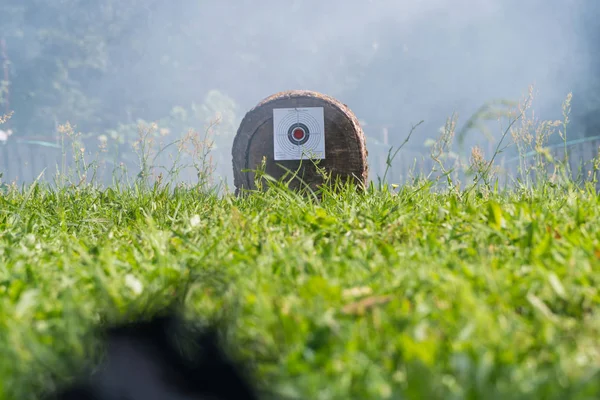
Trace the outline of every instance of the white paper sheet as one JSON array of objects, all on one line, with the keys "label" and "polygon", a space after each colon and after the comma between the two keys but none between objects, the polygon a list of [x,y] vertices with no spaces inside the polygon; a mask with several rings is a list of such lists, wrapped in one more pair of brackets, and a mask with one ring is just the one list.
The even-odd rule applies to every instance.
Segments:
[{"label": "white paper sheet", "polygon": [[311,107],[307,108],[286,108],[273,110],[274,138],[274,156],[275,160],[292,160],[315,159],[325,159],[325,153],[324,111],[323,107]]}]

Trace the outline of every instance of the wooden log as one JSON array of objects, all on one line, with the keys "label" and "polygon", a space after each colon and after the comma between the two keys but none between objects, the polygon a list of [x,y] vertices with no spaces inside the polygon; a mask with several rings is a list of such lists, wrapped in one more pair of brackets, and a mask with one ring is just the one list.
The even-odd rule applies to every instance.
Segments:
[{"label": "wooden log", "polygon": [[[287,170],[298,171],[297,177],[290,181],[289,187],[294,189],[307,185],[314,190],[322,184],[324,178],[318,173],[317,166],[324,169],[334,180],[338,178],[342,181],[353,179],[357,186],[362,188],[366,187],[368,176],[368,168],[366,143],[364,134],[356,117],[348,107],[332,97],[312,91],[294,90],[275,94],[263,100],[255,107],[247,113],[241,122],[232,146],[232,155],[234,179],[237,194],[244,190],[256,190],[254,171],[260,168],[264,156],[266,161],[265,173],[278,180],[286,174],[291,177]],[[274,133],[273,110],[280,108],[306,108],[309,107],[322,107],[324,116],[325,158],[316,160],[274,160]]]}]

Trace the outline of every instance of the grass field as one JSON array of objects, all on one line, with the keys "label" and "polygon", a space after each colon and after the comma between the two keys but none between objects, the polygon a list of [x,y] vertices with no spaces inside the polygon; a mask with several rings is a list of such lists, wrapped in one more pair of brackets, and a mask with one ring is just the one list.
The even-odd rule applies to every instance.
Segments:
[{"label": "grass field", "polygon": [[[101,360],[102,348],[90,332],[100,324],[143,316],[175,301],[181,302],[187,318],[201,322],[217,319],[228,322],[227,336],[238,355],[255,368],[260,384],[286,399],[600,399],[600,198],[596,190],[600,159],[587,160],[592,166],[585,184],[574,184],[566,159],[554,159],[544,146],[556,131],[565,143],[571,96],[563,104],[564,123],[527,118],[530,99],[508,114],[508,123],[489,160],[475,147],[467,164],[449,158],[457,120],[450,118],[431,151],[438,173],[394,189],[372,184],[365,193],[348,186],[337,191],[325,184],[319,196],[303,196],[275,183],[270,190],[243,197],[212,194],[205,186],[209,168],[194,158],[199,180],[195,188],[170,187],[171,177],[148,186],[148,155],[143,149],[138,183],[101,189],[85,181],[96,173],[88,165],[68,176],[61,169],[56,190],[42,183],[22,187],[0,184],[0,399],[28,400],[57,384],[69,381],[85,366],[93,366]],[[505,146],[509,137],[520,154],[518,182],[507,189],[496,186],[494,158]],[[476,184],[460,185],[452,169],[461,169]],[[84,165],[81,152],[75,151],[75,166]],[[527,164],[526,153],[536,153],[532,164]],[[78,136],[68,129],[65,135],[72,139]]]},{"label": "grass field", "polygon": [[85,340],[90,328],[100,322],[155,309],[184,293],[185,309],[189,318],[226,317],[232,324],[231,337],[244,359],[255,364],[261,381],[291,398],[342,399],[600,399],[600,293],[600,201],[595,191],[547,184],[531,189],[499,194],[450,190],[436,193],[417,183],[392,190],[326,192],[319,201],[279,188],[242,198],[204,194],[191,190],[141,190],[49,189],[38,186],[2,194],[0,203],[0,398],[30,400],[37,392],[74,376],[78,361],[96,362],[101,353],[94,340]]}]

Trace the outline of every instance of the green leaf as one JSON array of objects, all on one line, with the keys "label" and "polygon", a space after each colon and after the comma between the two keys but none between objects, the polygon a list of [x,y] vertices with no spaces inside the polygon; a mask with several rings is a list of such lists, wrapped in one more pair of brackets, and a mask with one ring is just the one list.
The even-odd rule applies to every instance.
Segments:
[{"label": "green leaf", "polygon": [[504,220],[501,208],[499,204],[491,200],[488,204],[488,221],[489,225],[498,230],[500,230],[504,225]]},{"label": "green leaf", "polygon": [[566,292],[564,287],[557,275],[555,273],[551,272],[548,277],[549,281],[550,284],[556,294],[562,299],[566,299]]}]

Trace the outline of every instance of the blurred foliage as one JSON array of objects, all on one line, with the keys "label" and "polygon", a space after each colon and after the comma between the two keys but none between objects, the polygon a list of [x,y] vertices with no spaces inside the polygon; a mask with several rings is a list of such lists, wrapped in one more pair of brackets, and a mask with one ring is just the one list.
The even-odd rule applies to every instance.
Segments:
[{"label": "blurred foliage", "polygon": [[[343,20],[356,11],[356,4],[348,4],[346,10],[336,10],[335,6],[312,1],[291,3],[284,6],[276,1],[268,1],[246,21],[222,16],[243,14],[256,9],[254,2],[242,1],[232,4],[180,0],[175,6],[169,2],[133,0],[106,0],[99,2],[80,0],[3,0],[0,4],[0,38],[6,42],[6,57],[0,55],[0,67],[8,71],[10,86],[0,73],[0,111],[15,110],[10,126],[19,137],[54,137],[59,124],[69,121],[85,132],[121,131],[139,120],[155,120],[168,116],[174,106],[190,107],[215,89],[246,107],[284,86],[305,87],[317,69],[322,76],[320,89],[344,98],[372,124],[366,130],[378,130],[377,125],[402,122],[402,130],[410,125],[399,105],[411,103],[418,94],[403,86],[403,80],[380,80],[392,69],[401,68],[401,74],[411,73],[411,68],[421,68],[431,75],[431,86],[448,77],[433,73],[431,60],[414,58],[409,64],[403,55],[406,38],[391,37],[388,32],[398,24],[391,20],[366,25],[364,35],[349,42],[332,40],[312,31],[300,37],[281,37],[273,32],[286,31],[289,20],[280,16],[289,13],[290,18],[299,18],[314,8],[313,24],[328,26],[327,15],[338,12],[337,17]],[[580,85],[590,88],[576,92],[574,98],[574,125],[599,126],[600,80],[597,74]],[[587,14],[580,28],[586,32],[600,32],[596,10]],[[256,79],[242,82],[234,75],[236,71],[256,71]],[[433,103],[420,105],[425,113],[447,114]],[[338,23],[328,34],[343,37],[349,28]],[[209,96],[206,107],[217,111],[220,99]],[[449,57],[456,47],[445,48],[441,42],[439,57]],[[461,37],[439,31],[452,43],[462,43]],[[274,74],[268,63],[277,59],[277,68],[290,73]],[[587,51],[594,54],[596,43],[591,39]],[[600,65],[600,57],[596,57],[592,70]],[[304,62],[297,68],[299,56]],[[378,138],[381,132],[372,131]],[[448,96],[444,91],[437,96]]]},{"label": "blurred foliage", "polygon": [[[191,52],[198,51],[197,44],[186,32],[185,27],[174,25],[178,12],[183,12],[192,1],[184,1],[180,7],[172,7],[166,3],[135,0],[120,1],[110,0],[94,3],[81,0],[64,0],[53,2],[34,0],[8,0],[0,3],[0,37],[6,41],[8,67],[10,79],[9,107],[16,111],[11,123],[19,134],[29,136],[51,136],[55,134],[57,125],[69,120],[85,132],[108,130],[119,122],[128,124],[140,119],[157,119],[167,114],[174,104],[189,104],[205,96],[209,89],[196,93],[195,97],[181,98],[174,90],[182,85],[173,85],[174,77],[191,80],[192,75],[202,76],[201,71],[185,74],[177,67],[186,64],[183,54],[162,52],[156,48],[156,35],[160,36],[162,47],[167,46],[170,42],[187,41]],[[143,35],[147,40],[139,41]]]},{"label": "blurred foliage", "polygon": [[204,151],[199,146],[210,151],[210,162],[217,176],[224,178],[231,183],[233,178],[231,171],[231,148],[239,122],[236,103],[229,97],[216,90],[211,90],[205,97],[203,102],[199,104],[193,103],[188,107],[175,106],[167,116],[151,122],[141,119],[131,123],[120,124],[100,135],[88,134],[88,141],[98,140],[99,144],[107,149],[117,150],[118,159],[114,160],[115,165],[119,162],[126,164],[136,159],[136,145],[140,139],[140,135],[145,135],[145,140],[156,144],[153,153],[164,153],[162,160],[169,164],[177,157],[191,155],[195,158],[199,157],[197,151]]},{"label": "blurred foliage", "polygon": [[[214,149],[225,147],[233,141],[237,127],[236,104],[231,98],[213,89],[206,96],[203,103],[199,104],[192,103],[190,107],[174,106],[169,115],[154,121],[157,128],[154,133],[156,137],[162,137],[174,135],[178,137],[182,136],[191,129],[198,129],[198,127],[210,127],[214,140]],[[139,132],[139,126],[148,126],[152,123],[143,119],[139,119],[134,122],[125,124],[118,124],[115,128],[106,130],[100,137],[108,139],[119,144],[133,144],[137,139]]]}]

